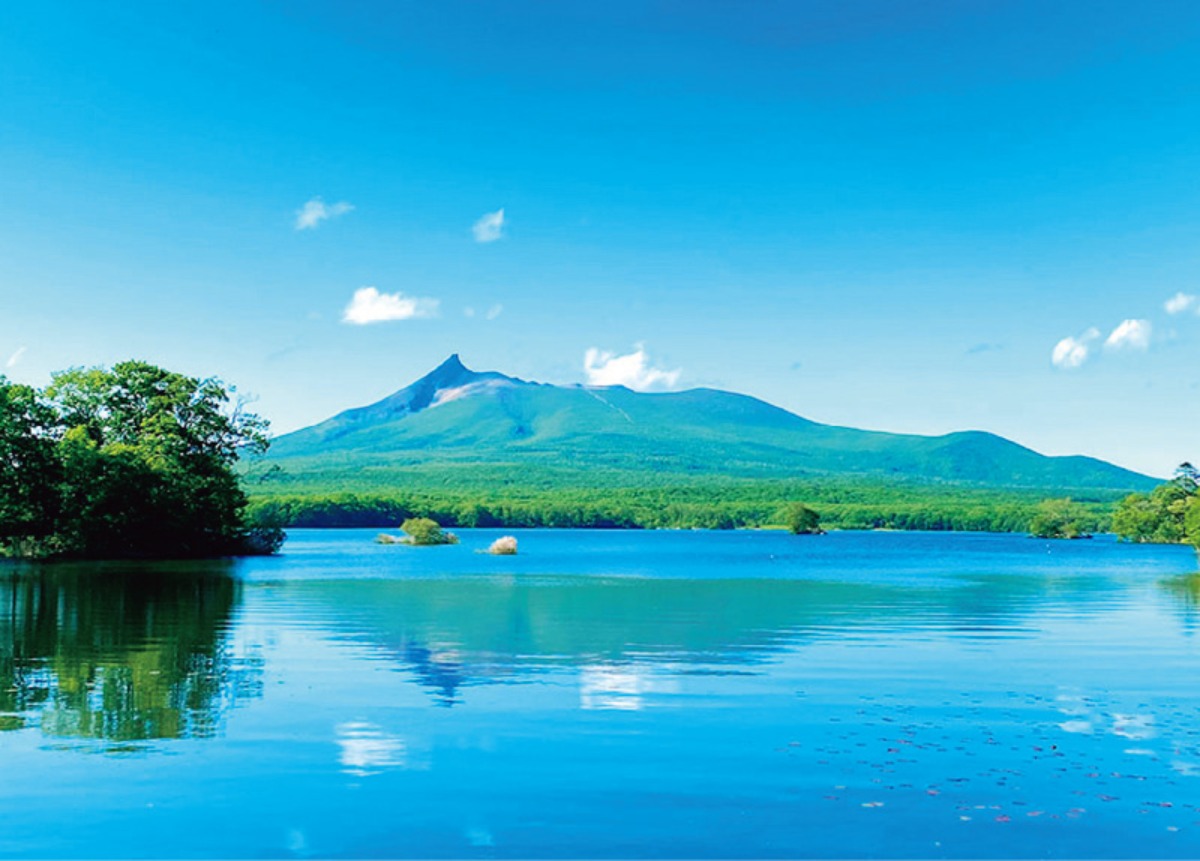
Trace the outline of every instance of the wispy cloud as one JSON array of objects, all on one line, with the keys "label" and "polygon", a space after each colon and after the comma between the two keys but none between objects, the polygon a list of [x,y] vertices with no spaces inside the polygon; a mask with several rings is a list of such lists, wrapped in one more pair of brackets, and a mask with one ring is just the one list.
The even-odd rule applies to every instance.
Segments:
[{"label": "wispy cloud", "polygon": [[1187,294],[1182,292],[1178,292],[1164,303],[1164,308],[1168,314],[1175,315],[1194,307],[1200,310],[1200,306],[1197,305],[1197,296],[1192,294]]},{"label": "wispy cloud", "polygon": [[1140,319],[1125,319],[1110,334],[1105,342],[1105,347],[1109,349],[1131,349],[1146,350],[1149,346],[1152,329],[1152,325],[1148,320]]},{"label": "wispy cloud", "polygon": [[1090,352],[1090,344],[1100,337],[1100,331],[1092,327],[1077,337],[1066,337],[1059,341],[1053,349],[1051,358],[1054,365],[1061,368],[1068,369],[1078,368],[1087,360]]},{"label": "wispy cloud", "polygon": [[22,359],[27,350],[27,346],[21,346],[9,357],[6,363],[6,368],[10,369],[16,366]]},{"label": "wispy cloud", "polygon": [[355,209],[350,203],[344,201],[331,204],[326,204],[320,196],[309,199],[296,213],[295,230],[314,229],[323,221],[340,216]]},{"label": "wispy cloud", "polygon": [[637,391],[672,388],[676,384],[681,374],[679,369],[669,371],[651,367],[645,349],[639,344],[635,352],[623,356],[591,347],[585,352],[584,367],[588,385],[607,386],[622,385]]},{"label": "wispy cloud", "polygon": [[505,212],[502,208],[494,212],[484,214],[479,220],[474,223],[472,230],[475,240],[481,243],[489,243],[500,239],[504,236]]},{"label": "wispy cloud", "polygon": [[[496,303],[491,306],[484,312],[481,313],[486,320],[494,320],[502,314],[504,309],[503,305]],[[467,306],[463,308],[463,315],[468,318],[475,318],[478,312],[474,306]]]},{"label": "wispy cloud", "polygon": [[367,286],[356,290],[350,302],[345,308],[342,319],[346,323],[362,325],[380,322],[432,317],[437,315],[439,302],[435,299],[429,298],[409,297],[400,292],[389,294],[380,293],[374,286]]}]

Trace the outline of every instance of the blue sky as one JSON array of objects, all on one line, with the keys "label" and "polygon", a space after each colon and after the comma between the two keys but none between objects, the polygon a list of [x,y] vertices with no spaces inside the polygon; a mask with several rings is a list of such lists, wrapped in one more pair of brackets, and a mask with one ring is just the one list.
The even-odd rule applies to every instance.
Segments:
[{"label": "blue sky", "polygon": [[10,378],[42,384],[54,369],[140,358],[234,383],[283,432],[388,394],[458,351],[468,366],[553,382],[626,381],[653,388],[716,386],[756,395],[818,421],[897,431],[991,430],[1051,454],[1086,453],[1159,475],[1200,454],[1200,283],[1200,10],[1192,2],[830,2],[458,3],[354,2],[62,3],[49,0],[0,10],[0,360]]}]

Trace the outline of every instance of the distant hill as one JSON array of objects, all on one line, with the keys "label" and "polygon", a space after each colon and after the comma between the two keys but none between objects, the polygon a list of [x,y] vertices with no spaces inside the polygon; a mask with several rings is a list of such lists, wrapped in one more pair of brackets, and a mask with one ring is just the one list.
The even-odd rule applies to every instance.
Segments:
[{"label": "distant hill", "polygon": [[562,386],[529,382],[496,372],[472,372],[454,354],[429,374],[377,403],[344,412],[321,423],[275,439],[267,463],[283,469],[283,483],[353,490],[404,482],[406,474],[509,476],[507,484],[565,483],[583,486],[600,481],[644,485],[680,479],[863,479],[1005,488],[1031,488],[1112,492],[1151,488],[1157,480],[1091,457],[1049,457],[993,434],[972,430],[936,436],[896,434],[819,424],[753,397],[707,388],[667,393],[639,393],[623,387]]}]

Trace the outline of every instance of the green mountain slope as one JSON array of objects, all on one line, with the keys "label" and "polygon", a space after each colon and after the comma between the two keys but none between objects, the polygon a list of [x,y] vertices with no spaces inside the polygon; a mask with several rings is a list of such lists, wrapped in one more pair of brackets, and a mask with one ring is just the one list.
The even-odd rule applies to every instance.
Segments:
[{"label": "green mountain slope", "polygon": [[993,434],[971,431],[933,437],[884,433],[819,424],[751,397],[707,388],[669,393],[638,393],[622,387],[597,388],[530,383],[495,372],[477,373],[464,367],[456,354],[419,381],[372,405],[344,412],[315,426],[279,437],[273,444],[268,463],[281,468],[284,485],[355,490],[403,483],[409,475],[484,476],[509,475],[509,483],[590,485],[604,482],[640,485],[686,478],[787,479],[827,478],[1075,490],[1132,490],[1152,487],[1156,480],[1089,457],[1048,457]]}]

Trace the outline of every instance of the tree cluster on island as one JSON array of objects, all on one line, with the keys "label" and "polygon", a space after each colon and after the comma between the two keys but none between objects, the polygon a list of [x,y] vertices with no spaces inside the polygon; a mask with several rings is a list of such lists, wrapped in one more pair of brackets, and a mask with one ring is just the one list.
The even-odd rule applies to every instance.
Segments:
[{"label": "tree cluster on island", "polygon": [[400,527],[405,536],[396,536],[386,533],[382,533],[375,538],[377,543],[390,545],[395,544],[400,544],[412,546],[434,546],[458,544],[460,539],[452,533],[445,532],[435,520],[426,517],[406,518]]},{"label": "tree cluster on island", "polygon": [[188,558],[271,553],[277,551],[284,537],[278,524],[252,523],[247,516],[247,499],[234,468],[241,454],[265,452],[268,445],[266,421],[231,402],[231,392],[219,380],[193,378],[138,361],[127,361],[108,368],[78,368],[54,374],[50,385],[40,390],[0,378],[0,551],[9,556],[92,558]]},{"label": "tree cluster on island", "polygon": [[1069,498],[1043,500],[1038,506],[1028,528],[1030,535],[1035,538],[1058,539],[1082,539],[1091,538],[1095,527],[1094,523],[1090,523],[1086,510]]}]

